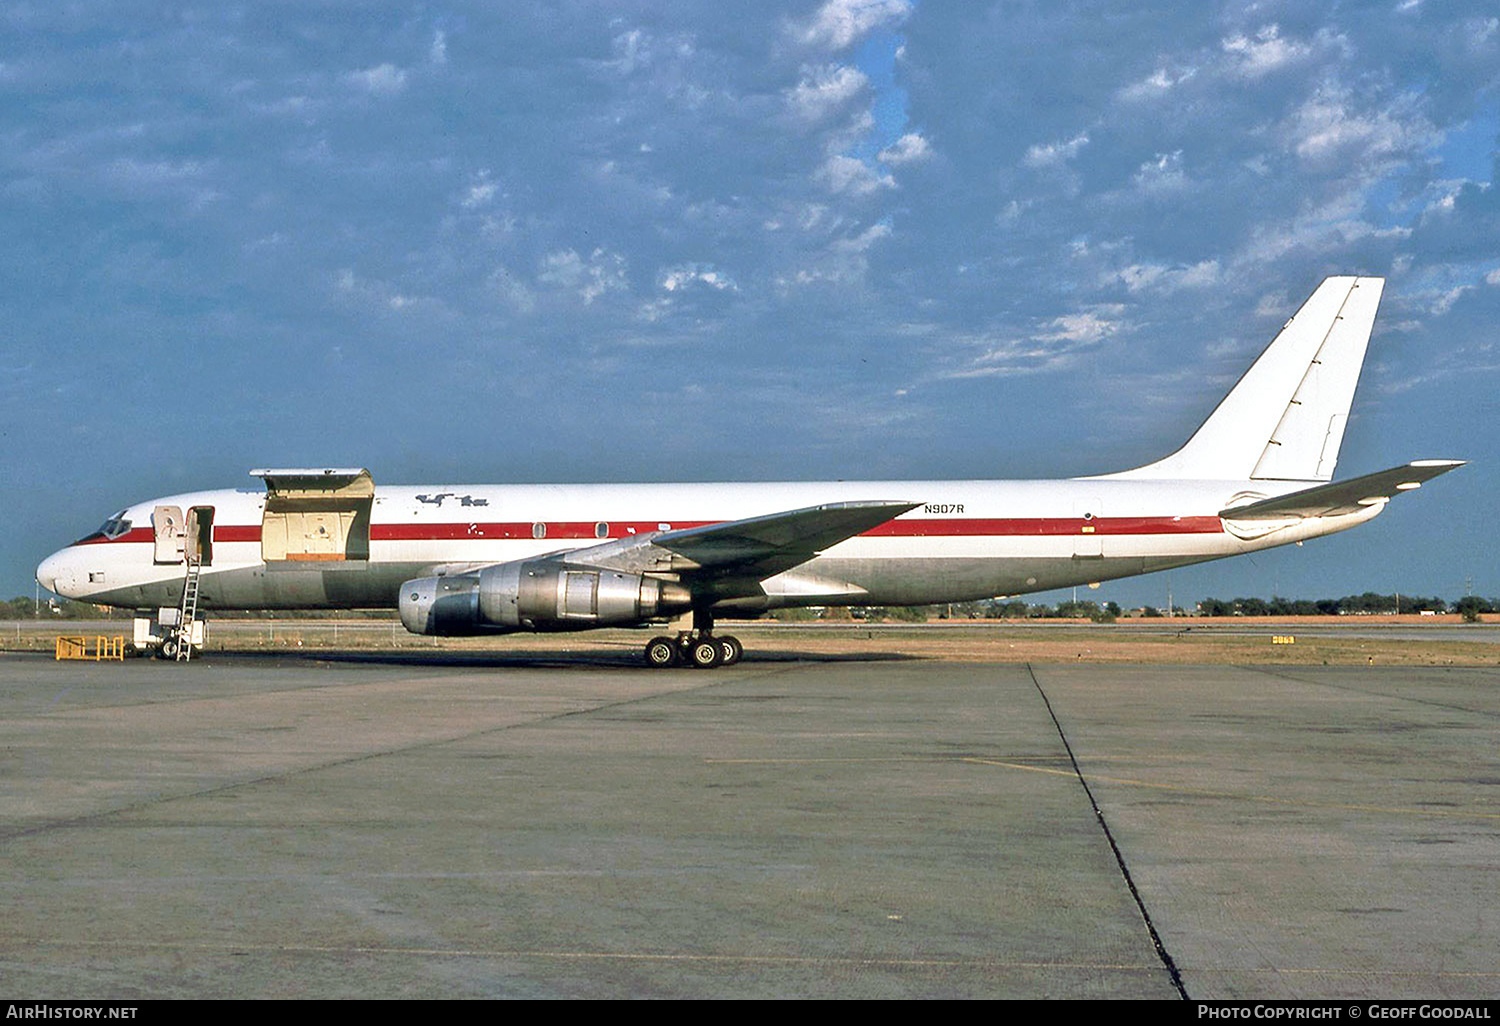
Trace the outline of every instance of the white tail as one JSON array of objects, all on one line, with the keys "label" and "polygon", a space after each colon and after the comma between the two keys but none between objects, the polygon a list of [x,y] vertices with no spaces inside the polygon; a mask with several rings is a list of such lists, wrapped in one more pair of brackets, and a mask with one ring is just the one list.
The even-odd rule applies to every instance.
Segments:
[{"label": "white tail", "polygon": [[1244,480],[1328,481],[1332,478],[1349,411],[1384,284],[1382,277],[1332,277],[1325,279],[1184,447],[1160,461],[1109,477]]}]

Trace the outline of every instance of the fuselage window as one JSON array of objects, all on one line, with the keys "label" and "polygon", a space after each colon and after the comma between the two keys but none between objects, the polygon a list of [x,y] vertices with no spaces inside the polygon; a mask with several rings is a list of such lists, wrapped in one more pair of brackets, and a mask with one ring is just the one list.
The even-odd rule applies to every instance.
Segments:
[{"label": "fuselage window", "polygon": [[532,532],[534,539],[541,539],[546,537],[546,527],[545,523],[539,522],[533,523]]},{"label": "fuselage window", "polygon": [[595,526],[595,536],[599,539],[606,539],[609,535],[609,525],[605,522],[598,522]]}]

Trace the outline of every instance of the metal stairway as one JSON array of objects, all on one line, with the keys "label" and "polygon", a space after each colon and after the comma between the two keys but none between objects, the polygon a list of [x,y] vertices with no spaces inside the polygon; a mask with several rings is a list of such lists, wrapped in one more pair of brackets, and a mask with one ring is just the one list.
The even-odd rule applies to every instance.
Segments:
[{"label": "metal stairway", "polygon": [[193,626],[197,611],[201,571],[201,561],[189,556],[186,560],[186,575],[179,610],[179,620],[176,628],[177,644],[175,660],[179,662],[189,661],[191,657]]}]

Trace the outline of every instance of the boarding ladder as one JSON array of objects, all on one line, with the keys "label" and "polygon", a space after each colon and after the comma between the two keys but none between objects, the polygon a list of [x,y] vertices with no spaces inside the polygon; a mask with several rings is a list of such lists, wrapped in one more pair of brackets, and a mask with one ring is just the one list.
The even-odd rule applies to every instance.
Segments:
[{"label": "boarding ladder", "polygon": [[186,575],[179,610],[179,618],[176,630],[178,642],[175,660],[181,662],[189,661],[191,656],[193,627],[197,612],[201,571],[201,561],[189,555],[186,561]]}]

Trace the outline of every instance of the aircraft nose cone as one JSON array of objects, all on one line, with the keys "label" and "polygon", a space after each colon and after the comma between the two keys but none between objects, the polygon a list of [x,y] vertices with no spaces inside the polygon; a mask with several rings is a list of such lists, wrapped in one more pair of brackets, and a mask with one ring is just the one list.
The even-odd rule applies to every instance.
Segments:
[{"label": "aircraft nose cone", "polygon": [[[59,585],[59,579],[67,576],[65,572],[68,559],[68,550],[65,549],[55,553],[45,559],[37,568],[35,576],[38,583],[47,590],[60,595],[64,593]],[[66,580],[61,587],[66,587]]]},{"label": "aircraft nose cone", "polygon": [[35,578],[41,587],[49,591],[55,592],[54,583],[55,583],[57,558],[55,555],[43,560],[37,568]]}]

